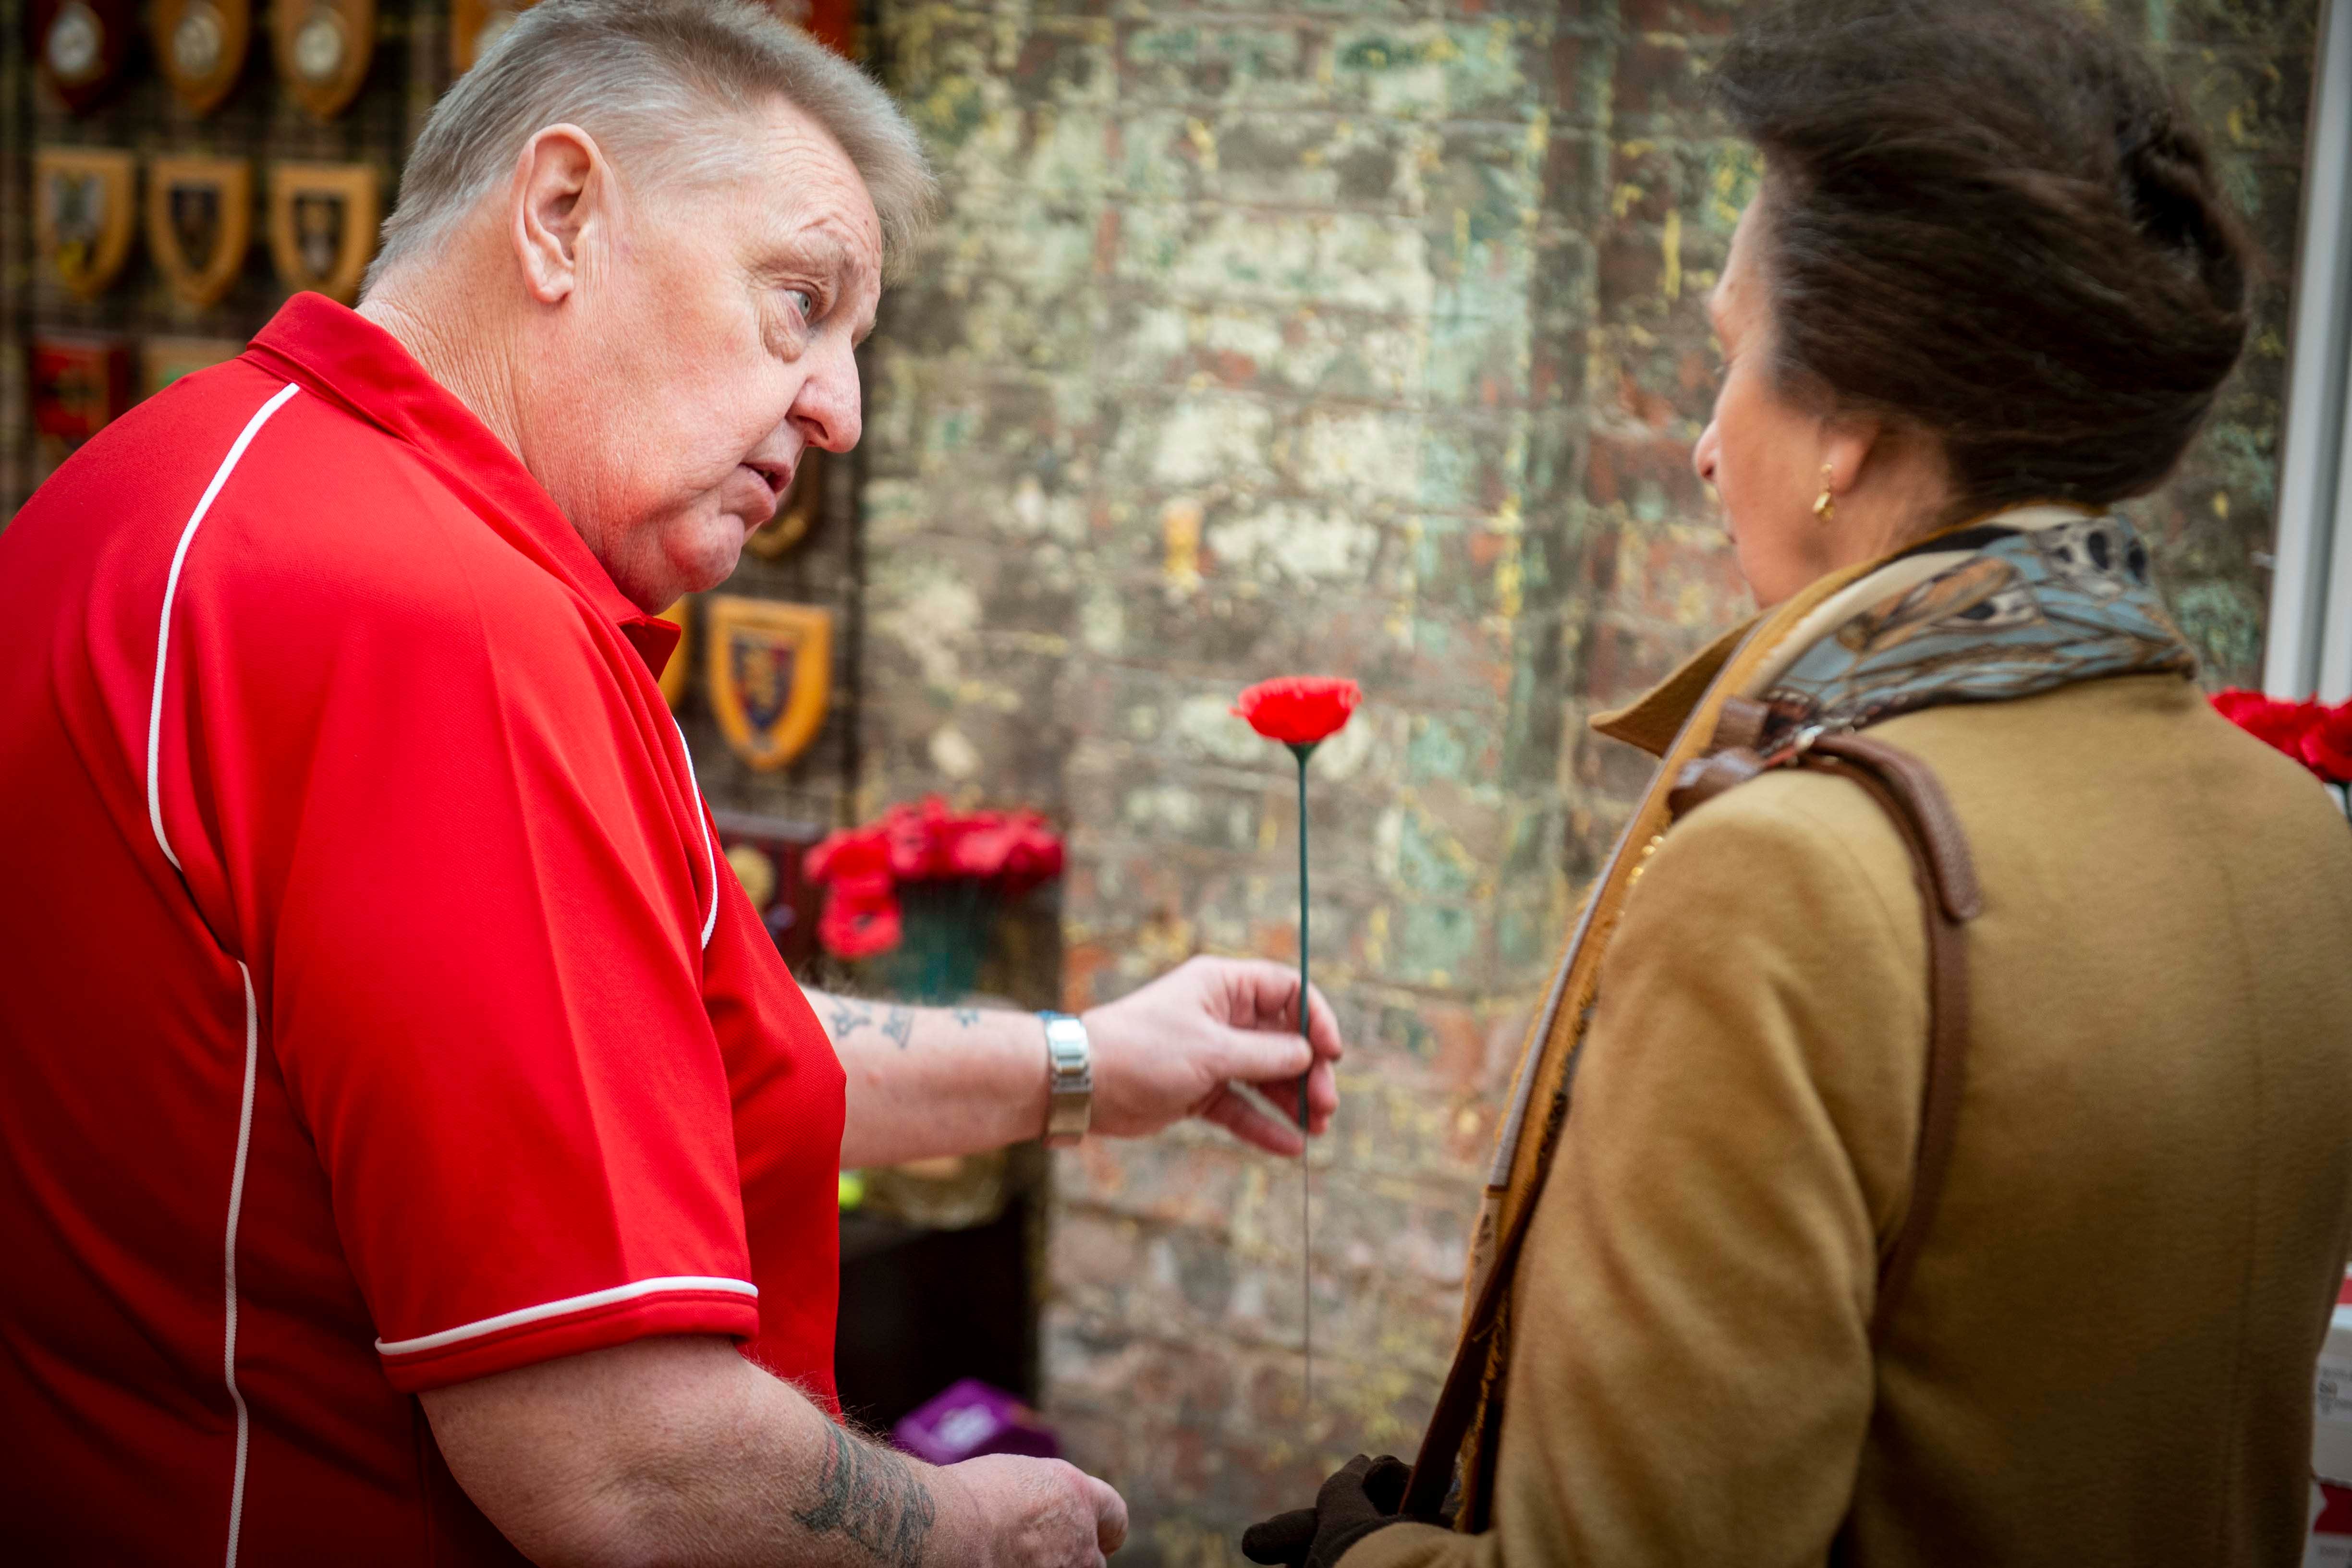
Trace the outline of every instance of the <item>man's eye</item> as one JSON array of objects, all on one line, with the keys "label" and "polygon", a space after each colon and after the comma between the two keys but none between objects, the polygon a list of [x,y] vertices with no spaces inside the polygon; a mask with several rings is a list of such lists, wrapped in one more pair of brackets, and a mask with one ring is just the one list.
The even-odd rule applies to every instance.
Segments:
[{"label": "man's eye", "polygon": [[801,319],[804,321],[813,318],[815,307],[814,296],[810,290],[798,288],[792,288],[784,291],[785,298],[793,306]]}]

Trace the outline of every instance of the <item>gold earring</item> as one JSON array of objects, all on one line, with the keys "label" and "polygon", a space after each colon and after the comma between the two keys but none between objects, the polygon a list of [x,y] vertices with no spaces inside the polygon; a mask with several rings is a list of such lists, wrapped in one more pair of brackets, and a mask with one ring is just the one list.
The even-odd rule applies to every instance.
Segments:
[{"label": "gold earring", "polygon": [[1825,523],[1832,521],[1834,514],[1834,503],[1832,488],[1833,475],[1833,465],[1825,463],[1822,469],[1822,487],[1812,507],[1813,513],[1822,521]]}]

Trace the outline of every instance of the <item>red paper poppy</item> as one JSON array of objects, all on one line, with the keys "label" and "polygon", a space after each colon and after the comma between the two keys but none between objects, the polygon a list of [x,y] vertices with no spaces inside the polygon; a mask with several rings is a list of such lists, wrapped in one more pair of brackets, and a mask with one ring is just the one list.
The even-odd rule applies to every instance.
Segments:
[{"label": "red paper poppy", "polygon": [[810,880],[826,885],[825,903],[817,923],[816,937],[828,952],[847,958],[869,956],[894,948],[901,939],[902,925],[892,870],[893,846],[888,833],[878,826],[836,831],[813,848],[804,858],[803,870]]},{"label": "red paper poppy", "polygon": [[1355,681],[1331,677],[1287,676],[1259,683],[1242,693],[1231,712],[1245,719],[1259,735],[1293,746],[1315,745],[1344,727],[1361,700],[1361,690]]},{"label": "red paper poppy", "polygon": [[2305,730],[2302,738],[2302,758],[2326,782],[2340,784],[2352,783],[2352,700],[2323,712]]},{"label": "red paper poppy", "polygon": [[896,947],[904,933],[897,884],[962,878],[992,883],[998,897],[1010,901],[1062,874],[1066,859],[1061,839],[1034,811],[953,813],[940,798],[894,805],[868,826],[835,832],[811,850],[803,862],[806,876],[828,889],[816,936],[827,950],[843,958],[869,956]]},{"label": "red paper poppy", "polygon": [[2274,698],[2262,693],[2233,688],[2212,695],[2212,705],[2235,726],[2299,761],[2306,761],[2304,747],[2305,736],[2320,720],[2325,711],[2315,702],[2294,703]]},{"label": "red paper poppy", "polygon": [[837,887],[828,891],[825,906],[817,925],[816,936],[827,952],[840,957],[852,959],[872,956],[897,947],[903,936],[902,913],[895,893],[887,892],[877,897],[856,897]]},{"label": "red paper poppy", "polygon": [[803,872],[809,881],[828,883],[878,876],[887,881],[891,872],[891,847],[887,835],[875,826],[836,831],[810,849],[803,859]]}]

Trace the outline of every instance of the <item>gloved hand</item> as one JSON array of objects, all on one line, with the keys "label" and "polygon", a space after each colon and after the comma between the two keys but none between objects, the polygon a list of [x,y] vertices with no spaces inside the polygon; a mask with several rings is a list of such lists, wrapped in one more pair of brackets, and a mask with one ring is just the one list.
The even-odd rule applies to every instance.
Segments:
[{"label": "gloved hand", "polygon": [[1401,1521],[1400,1509],[1411,1470],[1409,1466],[1391,1455],[1374,1459],[1360,1454],[1321,1485],[1315,1508],[1290,1511],[1247,1528],[1242,1538],[1242,1553],[1252,1563],[1274,1568],[1333,1568],[1346,1552],[1367,1535],[1386,1525]]}]

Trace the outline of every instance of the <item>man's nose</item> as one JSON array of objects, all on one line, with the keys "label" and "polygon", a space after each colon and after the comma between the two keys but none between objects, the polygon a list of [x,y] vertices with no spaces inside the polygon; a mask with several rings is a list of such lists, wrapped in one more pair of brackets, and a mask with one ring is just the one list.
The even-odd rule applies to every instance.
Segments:
[{"label": "man's nose", "polygon": [[855,447],[862,433],[862,395],[855,350],[845,344],[827,351],[803,383],[790,413],[810,444],[838,454]]},{"label": "man's nose", "polygon": [[1719,444],[1715,421],[1710,421],[1693,447],[1692,465],[1695,472],[1703,482],[1712,485],[1717,468],[1717,454]]}]

